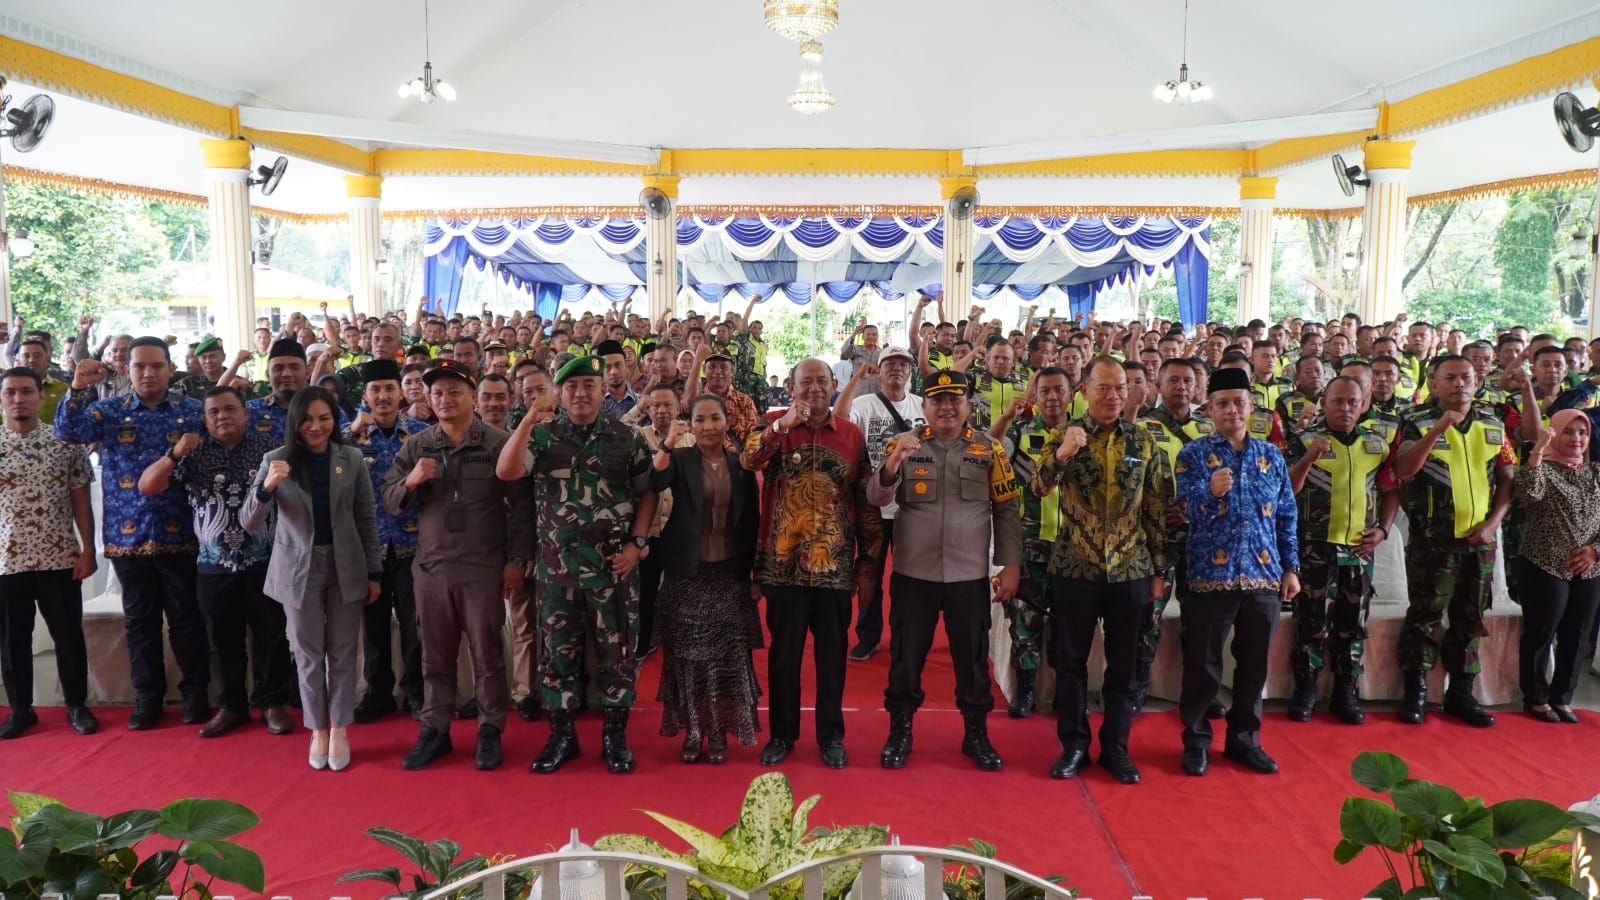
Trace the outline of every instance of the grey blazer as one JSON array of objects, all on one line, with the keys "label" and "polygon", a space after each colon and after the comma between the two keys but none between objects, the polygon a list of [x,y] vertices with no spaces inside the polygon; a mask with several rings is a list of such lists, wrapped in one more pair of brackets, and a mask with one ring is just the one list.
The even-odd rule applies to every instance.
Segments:
[{"label": "grey blazer", "polygon": [[[332,545],[341,594],[346,604],[364,603],[368,596],[369,573],[382,572],[382,555],[377,534],[375,501],[370,477],[362,454],[350,445],[338,444],[330,446],[330,511],[334,532]],[[281,482],[268,501],[262,502],[258,495],[272,461],[285,459],[286,450],[280,447],[266,454],[240,513],[241,524],[247,529],[259,527],[273,504],[278,508],[273,547],[267,571],[264,592],[290,609],[299,609],[304,596],[314,540],[313,504],[310,494],[293,475]]]}]

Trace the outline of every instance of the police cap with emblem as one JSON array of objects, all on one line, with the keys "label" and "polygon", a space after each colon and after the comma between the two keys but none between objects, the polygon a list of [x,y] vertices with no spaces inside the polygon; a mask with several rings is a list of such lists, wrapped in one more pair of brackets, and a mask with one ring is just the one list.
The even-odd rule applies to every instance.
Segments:
[{"label": "police cap with emblem", "polygon": [[970,394],[971,384],[965,373],[948,370],[940,370],[932,374],[924,381],[923,392],[924,397],[930,399],[934,397],[953,394],[965,397]]},{"label": "police cap with emblem", "polygon": [[573,358],[559,368],[553,380],[555,385],[560,385],[570,378],[582,376],[600,377],[604,375],[605,363],[602,357],[597,355],[586,355]]},{"label": "police cap with emblem", "polygon": [[476,389],[476,379],[464,364],[451,359],[441,359],[434,362],[422,375],[425,385],[431,386],[442,378],[456,378],[472,388]]}]

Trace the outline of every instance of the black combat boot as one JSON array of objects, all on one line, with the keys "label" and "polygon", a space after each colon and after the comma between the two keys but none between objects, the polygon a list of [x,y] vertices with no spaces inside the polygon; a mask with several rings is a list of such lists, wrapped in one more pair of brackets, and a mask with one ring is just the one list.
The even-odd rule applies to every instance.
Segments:
[{"label": "black combat boot", "polygon": [[1335,676],[1333,688],[1329,703],[1329,710],[1337,716],[1343,724],[1352,725],[1363,724],[1365,716],[1361,706],[1354,676]]},{"label": "black combat boot", "polygon": [[1400,719],[1403,723],[1417,725],[1424,722],[1427,694],[1427,680],[1426,673],[1421,671],[1409,671],[1404,673],[1403,679],[1404,695],[1398,711]]},{"label": "black combat boot", "polygon": [[1026,718],[1035,710],[1036,702],[1036,684],[1037,670],[1024,669],[1019,666],[1014,669],[1016,677],[1016,687],[1012,700],[1008,707],[1008,715],[1012,718]]},{"label": "black combat boot", "polygon": [[572,712],[562,709],[549,711],[550,735],[545,746],[530,766],[531,771],[542,774],[555,773],[565,762],[578,758],[581,752],[574,726]]},{"label": "black combat boot", "polygon": [[903,768],[912,749],[912,712],[892,712],[890,731],[879,761],[883,768],[891,769]]},{"label": "black combat boot", "polygon": [[972,759],[977,768],[984,771],[999,771],[1003,766],[1003,761],[988,739],[985,713],[964,713],[965,735],[962,745],[962,753]]},{"label": "black combat boot", "polygon": [[1475,727],[1488,727],[1494,725],[1495,719],[1476,699],[1473,692],[1473,687],[1476,676],[1471,674],[1449,674],[1449,682],[1443,702],[1443,711]]},{"label": "black combat boot", "polygon": [[626,732],[629,715],[629,710],[625,708],[606,708],[604,712],[604,721],[602,735],[602,756],[610,772],[614,774],[621,774],[633,771],[635,763],[633,755],[626,745]]},{"label": "black combat boot", "polygon": [[1298,722],[1306,722],[1312,718],[1317,702],[1317,679],[1315,670],[1297,671],[1294,674],[1295,687],[1293,696],[1287,708],[1288,719]]}]

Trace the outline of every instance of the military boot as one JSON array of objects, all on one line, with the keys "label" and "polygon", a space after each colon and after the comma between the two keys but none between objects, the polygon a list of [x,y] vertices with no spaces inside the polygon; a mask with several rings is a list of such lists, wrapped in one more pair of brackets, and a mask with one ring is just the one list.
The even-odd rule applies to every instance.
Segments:
[{"label": "military boot", "polygon": [[562,709],[554,709],[549,712],[550,736],[545,746],[530,766],[531,771],[542,774],[555,773],[565,762],[578,758],[581,752],[574,726],[572,712]]},{"label": "military boot", "polygon": [[1419,725],[1424,722],[1428,687],[1426,673],[1421,671],[1407,671],[1403,677],[1404,695],[1398,710],[1400,721],[1407,724]]},{"label": "military boot", "polygon": [[1036,702],[1036,670],[1024,669],[1019,666],[1014,669],[1016,677],[1016,688],[1011,702],[1008,707],[1008,715],[1012,718],[1026,718],[1035,710]]},{"label": "military boot", "polygon": [[1451,674],[1443,703],[1443,708],[1445,712],[1475,727],[1488,727],[1494,725],[1495,719],[1479,702],[1474,695],[1473,690],[1475,675],[1467,674]]},{"label": "military boot", "polygon": [[912,714],[908,712],[892,712],[889,734],[880,758],[882,768],[891,769],[903,768],[912,749]]},{"label": "military boot", "polygon": [[1287,708],[1288,719],[1298,722],[1306,722],[1312,718],[1317,702],[1317,685],[1316,672],[1312,670],[1296,671],[1294,673],[1295,686],[1293,696]]},{"label": "military boot", "polygon": [[1364,712],[1361,708],[1356,683],[1355,676],[1335,676],[1328,709],[1337,716],[1345,725],[1358,725],[1364,722]]},{"label": "military boot", "polygon": [[610,772],[614,774],[621,774],[634,771],[634,757],[626,744],[626,730],[630,711],[625,708],[607,708],[604,712],[604,721],[602,735],[602,756]]},{"label": "military boot", "polygon": [[962,746],[962,753],[972,759],[977,768],[984,771],[999,771],[1003,766],[1003,760],[990,742],[987,734],[986,713],[964,713],[965,734]]}]

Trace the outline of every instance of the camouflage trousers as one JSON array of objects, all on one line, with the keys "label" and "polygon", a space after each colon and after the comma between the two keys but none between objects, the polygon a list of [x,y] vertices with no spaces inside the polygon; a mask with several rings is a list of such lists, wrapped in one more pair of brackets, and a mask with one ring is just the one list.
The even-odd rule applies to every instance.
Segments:
[{"label": "camouflage trousers", "polygon": [[544,708],[577,711],[581,695],[579,676],[584,665],[585,631],[593,635],[598,663],[597,675],[604,708],[630,708],[634,702],[638,661],[634,655],[638,616],[638,568],[616,585],[593,589],[581,589],[549,584],[540,587],[538,614],[542,636],[541,671]]},{"label": "camouflage trousers", "polygon": [[1292,609],[1295,631],[1290,657],[1291,668],[1298,678],[1312,677],[1323,668],[1330,668],[1335,678],[1354,678],[1361,674],[1364,642],[1367,637],[1364,623],[1372,590],[1372,563],[1355,556],[1349,548],[1325,542],[1302,541],[1301,560],[1301,592],[1292,599]]},{"label": "camouflage trousers", "polygon": [[[1440,660],[1450,674],[1477,674],[1480,670],[1478,642],[1487,632],[1482,622],[1491,594],[1496,546],[1468,547],[1458,540],[1447,550],[1414,530],[1413,541],[1406,549],[1406,566],[1410,597],[1398,644],[1398,662],[1404,672],[1428,671]],[[1448,616],[1442,642],[1437,635],[1438,626]]]},{"label": "camouflage trousers", "polygon": [[1167,584],[1167,590],[1164,596],[1146,603],[1142,612],[1145,622],[1137,649],[1136,661],[1137,665],[1136,671],[1140,684],[1148,684],[1152,666],[1158,652],[1162,619],[1166,608],[1176,594],[1179,585],[1186,581],[1186,566],[1184,562],[1184,543],[1169,541],[1167,547],[1168,559],[1174,561],[1172,566],[1163,574]]},{"label": "camouflage trousers", "polygon": [[1011,644],[1012,668],[1024,671],[1037,671],[1041,664],[1041,649],[1044,645],[1045,613],[1049,600],[1049,574],[1045,563],[1033,561],[1032,553],[1026,555],[1017,596],[1004,606]]}]

